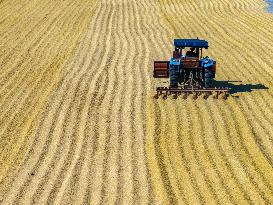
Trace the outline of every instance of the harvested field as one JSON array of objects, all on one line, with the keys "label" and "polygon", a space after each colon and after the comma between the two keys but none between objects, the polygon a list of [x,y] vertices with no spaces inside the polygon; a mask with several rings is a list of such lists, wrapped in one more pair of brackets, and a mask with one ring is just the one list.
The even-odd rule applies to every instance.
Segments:
[{"label": "harvested field", "polygon": [[[0,189],[0,204],[191,204],[273,204],[273,30],[273,15],[266,12],[266,3],[261,0],[124,0],[66,0],[62,1],[44,0],[0,0]],[[209,98],[205,100],[199,98],[156,100],[152,98],[156,84],[152,77],[153,61],[169,59],[171,53],[173,38],[197,38],[209,40],[210,48],[207,54],[217,60],[217,80],[233,87],[235,96],[226,100]]]}]

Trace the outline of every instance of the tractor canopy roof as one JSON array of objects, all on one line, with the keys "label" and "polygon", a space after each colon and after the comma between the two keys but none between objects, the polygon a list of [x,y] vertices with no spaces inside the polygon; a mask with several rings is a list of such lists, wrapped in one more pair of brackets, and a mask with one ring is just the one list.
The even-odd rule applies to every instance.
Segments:
[{"label": "tractor canopy roof", "polygon": [[177,47],[183,47],[181,48],[188,47],[203,48],[207,49],[208,47],[208,41],[204,40],[196,39],[174,39],[174,46]]}]

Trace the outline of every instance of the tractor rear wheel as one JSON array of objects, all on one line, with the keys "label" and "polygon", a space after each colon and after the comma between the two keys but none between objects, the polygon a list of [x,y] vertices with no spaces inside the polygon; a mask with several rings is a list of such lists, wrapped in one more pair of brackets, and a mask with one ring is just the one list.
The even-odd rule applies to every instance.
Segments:
[{"label": "tractor rear wheel", "polygon": [[177,87],[178,85],[178,70],[176,69],[179,69],[175,66],[170,66],[170,86],[173,87]]}]

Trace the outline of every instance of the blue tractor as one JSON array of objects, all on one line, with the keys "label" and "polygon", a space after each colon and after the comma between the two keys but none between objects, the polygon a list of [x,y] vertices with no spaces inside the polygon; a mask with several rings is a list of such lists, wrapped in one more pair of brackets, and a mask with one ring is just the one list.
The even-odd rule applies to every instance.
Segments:
[{"label": "blue tractor", "polygon": [[174,98],[183,93],[185,93],[187,97],[189,93],[193,93],[196,97],[202,93],[209,94],[216,93],[216,98],[218,95],[223,93],[224,98],[226,98],[229,92],[229,88],[217,87],[213,87],[213,79],[215,78],[216,70],[216,61],[215,61],[207,56],[205,57],[202,56],[203,48],[208,49],[208,43],[206,40],[202,40],[198,39],[174,39],[174,49],[172,58],[168,61],[154,61],[154,78],[169,78],[169,87],[157,87],[157,92],[155,97],[158,98],[161,94],[165,100],[167,96],[173,94]]}]

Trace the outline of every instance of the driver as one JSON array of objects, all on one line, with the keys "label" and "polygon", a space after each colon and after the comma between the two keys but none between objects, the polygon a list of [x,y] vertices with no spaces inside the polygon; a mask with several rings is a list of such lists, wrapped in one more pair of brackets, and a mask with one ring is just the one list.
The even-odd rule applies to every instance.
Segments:
[{"label": "driver", "polygon": [[193,47],[191,47],[189,51],[186,52],[186,56],[189,57],[197,57],[197,53],[195,52],[195,48]]}]

